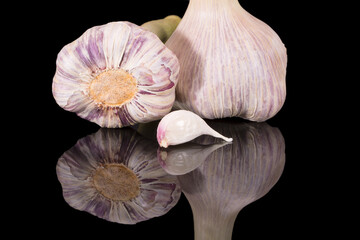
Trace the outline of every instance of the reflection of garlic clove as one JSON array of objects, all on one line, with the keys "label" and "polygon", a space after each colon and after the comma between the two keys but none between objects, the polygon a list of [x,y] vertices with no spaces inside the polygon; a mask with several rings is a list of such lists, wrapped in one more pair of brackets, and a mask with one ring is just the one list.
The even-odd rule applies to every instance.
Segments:
[{"label": "reflection of garlic clove", "polygon": [[177,55],[181,66],[178,84],[176,88],[176,101],[174,106],[182,109],[191,110],[203,118],[212,119],[236,116],[255,121],[264,121],[275,115],[281,108],[285,100],[286,90],[285,80],[287,60],[286,48],[279,37],[269,26],[252,16],[242,8],[237,0],[190,0],[189,5],[180,23],[165,45]]},{"label": "reflection of garlic clove", "polygon": [[[284,139],[280,131],[276,128],[271,127],[265,123],[233,123],[208,121],[209,125],[221,133],[230,135],[234,140],[232,144],[229,144],[211,153],[205,162],[193,171],[184,175],[178,176],[179,181],[183,192],[190,203],[194,218],[195,238],[197,240],[203,239],[212,240],[231,240],[234,223],[239,211],[247,205],[262,197],[273,187],[280,177],[284,168],[285,160],[285,144]],[[217,139],[206,136],[201,136],[196,142],[206,144],[217,142]]]},{"label": "reflection of garlic clove", "polygon": [[188,142],[180,145],[175,146],[171,146],[168,148],[158,148],[158,159],[161,165],[166,172],[172,175],[182,175],[192,171],[202,164],[211,153],[219,148],[225,146],[229,142],[218,143],[220,144],[203,145],[192,142]]},{"label": "reflection of garlic clove", "polygon": [[65,201],[71,206],[76,209],[88,212],[91,214],[109,221],[126,224],[132,224],[165,214],[176,204],[180,197],[181,191],[176,177],[167,174],[158,163],[156,153],[157,144],[142,137],[131,129],[106,129],[102,128],[96,133],[79,140],[76,145],[64,153],[59,159],[56,170],[58,178],[62,186]]},{"label": "reflection of garlic clove", "polygon": [[143,122],[159,119],[171,110],[175,96],[174,92],[179,70],[179,64],[176,57],[159,39],[155,34],[129,22],[113,22],[105,25],[93,27],[88,30],[79,38],[62,49],[57,58],[57,67],[53,82],[53,95],[58,105],[67,110],[77,113],[80,117],[96,123],[103,127],[121,127]]},{"label": "reflection of garlic clove", "polygon": [[187,142],[192,140],[201,135],[210,135],[214,137],[223,139],[225,141],[230,142],[233,140],[224,136],[215,131],[206,124],[206,122],[197,115],[189,111],[183,110],[178,110],[170,113],[163,117],[160,122],[157,129],[157,139],[160,146],[165,148],[171,145],[175,145]]}]

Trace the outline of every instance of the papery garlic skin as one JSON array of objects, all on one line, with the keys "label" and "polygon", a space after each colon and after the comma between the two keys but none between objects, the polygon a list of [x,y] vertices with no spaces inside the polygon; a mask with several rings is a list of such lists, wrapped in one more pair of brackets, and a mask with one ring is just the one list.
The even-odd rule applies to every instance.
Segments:
[{"label": "papery garlic skin", "polygon": [[73,42],[67,45],[59,52],[56,63],[57,67],[52,86],[53,95],[58,105],[68,111],[74,112],[79,116],[103,127],[121,127],[159,119],[171,110],[175,97],[175,87],[178,79],[179,65],[177,58],[159,39],[155,34],[129,22],[113,22],[88,29],[83,35]]},{"label": "papery garlic skin", "polygon": [[166,148],[170,145],[175,145],[184,143],[192,140],[199,136],[204,134],[214,136],[212,137],[220,138],[227,142],[231,142],[233,138],[228,138],[220,134],[208,126],[204,120],[194,113],[189,111],[183,110],[178,110],[170,113],[163,117],[158,126],[157,131],[157,140],[160,146]]},{"label": "papery garlic skin", "polygon": [[175,107],[192,111],[204,118],[210,119],[230,117],[239,117],[253,121],[264,121],[274,116],[283,106],[286,94],[286,86],[285,81],[287,61],[286,48],[277,34],[267,25],[244,10],[236,0],[190,0],[190,3],[179,25],[165,45],[176,54],[179,60],[181,68],[176,93]]}]

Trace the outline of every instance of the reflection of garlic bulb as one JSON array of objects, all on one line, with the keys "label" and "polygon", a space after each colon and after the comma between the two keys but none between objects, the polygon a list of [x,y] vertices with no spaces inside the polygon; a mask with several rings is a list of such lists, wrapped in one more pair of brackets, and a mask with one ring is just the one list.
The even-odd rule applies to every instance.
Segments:
[{"label": "reflection of garlic bulb", "polygon": [[129,22],[113,22],[105,25],[93,27],[88,30],[78,39],[64,47],[58,55],[56,72],[53,81],[53,95],[58,105],[66,110],[74,112],[83,118],[96,123],[102,127],[121,127],[159,119],[171,110],[175,97],[175,90],[179,69],[178,59],[159,39],[155,34]]},{"label": "reflection of garlic bulb", "polygon": [[102,128],[96,133],[79,140],[76,145],[64,153],[60,158],[57,165],[57,175],[63,189],[63,195],[67,203],[74,208],[84,211],[109,221],[126,224],[132,224],[165,214],[176,204],[180,197],[181,192],[176,177],[168,175],[161,167],[157,160],[156,152],[157,144],[138,135],[133,129],[106,129]]},{"label": "reflection of garlic bulb", "polygon": [[178,84],[176,90],[176,98],[175,107],[190,110],[205,118],[211,119],[235,116],[255,121],[264,121],[275,115],[281,108],[285,100],[286,91],[285,80],[287,60],[286,50],[278,35],[266,24],[252,16],[241,7],[237,0],[191,0],[182,20],[165,45],[177,55],[181,66]]},{"label": "reflection of garlic bulb", "polygon": [[[240,124],[236,123],[216,122],[208,121],[209,125],[216,130],[233,138],[233,143],[224,146],[211,153],[204,163],[190,173],[178,177],[182,189],[191,206],[194,215],[195,237],[196,240],[204,239],[209,240],[231,240],[233,226],[238,213],[244,207],[265,195],[274,185],[278,180],[283,170],[285,162],[285,145],[284,140],[279,130],[271,127],[265,123]],[[218,142],[218,140],[207,136],[203,136],[195,141],[204,144],[208,144]]]}]

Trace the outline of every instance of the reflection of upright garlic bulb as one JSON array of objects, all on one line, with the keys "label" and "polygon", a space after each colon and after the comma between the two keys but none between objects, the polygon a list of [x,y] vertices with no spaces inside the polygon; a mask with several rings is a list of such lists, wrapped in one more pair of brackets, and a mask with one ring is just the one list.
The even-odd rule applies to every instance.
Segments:
[{"label": "reflection of upright garlic bulb", "polygon": [[178,84],[176,90],[176,100],[175,107],[190,110],[205,118],[211,119],[235,116],[255,121],[264,121],[275,115],[281,108],[285,100],[286,91],[285,80],[287,60],[286,49],[279,37],[269,26],[252,16],[241,7],[237,0],[190,0],[189,6],[182,20],[166,44],[177,56],[181,66]]},{"label": "reflection of upright garlic bulb", "polygon": [[[236,218],[241,209],[247,205],[264,196],[273,187],[280,177],[284,168],[285,160],[285,141],[279,129],[271,127],[265,123],[244,123],[208,121],[209,125],[217,131],[223,134],[233,137],[233,144],[228,144],[212,152],[200,166],[191,172],[178,177],[182,190],[189,202],[191,206],[194,217],[195,240],[230,240],[232,236],[233,227]],[[206,136],[202,136],[196,140],[197,143],[208,144],[218,142],[218,139]]]}]

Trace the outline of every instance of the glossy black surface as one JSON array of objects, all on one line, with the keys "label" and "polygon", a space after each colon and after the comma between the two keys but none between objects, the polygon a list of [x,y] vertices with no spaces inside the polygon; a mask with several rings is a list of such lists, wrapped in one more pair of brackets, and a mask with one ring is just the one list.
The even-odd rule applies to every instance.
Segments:
[{"label": "glossy black surface", "polygon": [[[32,76],[32,81],[23,78],[24,99],[20,103],[26,106],[24,112],[20,106],[12,108],[21,116],[11,121],[18,131],[7,141],[12,145],[11,154],[16,160],[11,163],[10,169],[19,174],[10,176],[11,189],[5,193],[12,211],[8,218],[10,225],[19,226],[28,236],[51,238],[55,236],[67,239],[114,239],[194,239],[194,224],[192,208],[183,193],[178,202],[167,214],[133,225],[126,225],[107,221],[69,206],[62,195],[62,188],[56,173],[56,165],[61,155],[75,145],[78,140],[95,133],[99,130],[98,126],[61,109],[55,102],[51,93],[52,78],[55,72],[56,56],[63,46],[78,38],[86,29],[112,21],[124,20],[139,24],[149,20],[161,18],[171,14],[183,15],[189,2],[184,0],[172,1],[154,1],[140,4],[136,1],[91,2],[77,3],[46,3],[42,5],[31,4],[33,11],[27,15],[22,27],[18,26],[14,30],[32,29],[32,33],[23,38],[18,45],[20,49],[26,49],[25,65],[29,67],[28,73]],[[285,1],[245,1],[239,1],[246,10],[272,27],[280,36],[288,50],[287,85],[287,96],[285,104],[277,115],[265,123],[280,131],[285,143],[285,163],[281,175],[269,192],[257,200],[245,206],[238,214],[233,226],[232,239],[260,239],[264,238],[291,239],[295,236],[306,238],[311,235],[322,236],[329,233],[336,233],[339,229],[330,227],[335,221],[333,212],[327,204],[333,196],[326,191],[334,188],[338,189],[336,181],[330,178],[322,177],[322,173],[327,171],[330,161],[323,153],[329,150],[329,146],[321,146],[324,130],[318,109],[325,100],[313,101],[316,94],[314,82],[318,81],[316,74],[309,75],[307,69],[318,69],[314,59],[319,54],[303,47],[310,42],[309,37],[316,29],[308,30],[307,26],[314,26],[309,18],[315,14],[309,10],[304,20],[304,11],[310,9]],[[227,119],[235,124],[249,122],[239,119]],[[313,57],[304,61],[309,54]],[[329,224],[321,225],[324,221]]]}]

